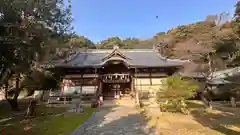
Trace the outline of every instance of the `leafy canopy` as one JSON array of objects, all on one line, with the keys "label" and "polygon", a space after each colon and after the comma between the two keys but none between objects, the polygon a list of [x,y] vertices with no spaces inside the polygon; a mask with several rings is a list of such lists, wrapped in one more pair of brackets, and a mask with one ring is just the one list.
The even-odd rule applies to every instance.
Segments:
[{"label": "leafy canopy", "polygon": [[166,81],[163,81],[162,88],[158,91],[157,96],[158,100],[167,100],[172,101],[177,100],[175,101],[185,100],[194,97],[198,88],[199,87],[197,83],[192,80],[188,80],[178,76],[171,76],[166,79]]}]

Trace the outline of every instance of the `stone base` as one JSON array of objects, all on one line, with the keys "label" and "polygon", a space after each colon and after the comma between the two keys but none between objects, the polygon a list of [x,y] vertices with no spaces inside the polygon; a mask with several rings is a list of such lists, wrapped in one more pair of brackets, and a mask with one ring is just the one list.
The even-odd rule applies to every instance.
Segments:
[{"label": "stone base", "polygon": [[80,113],[84,111],[84,108],[82,104],[80,103],[78,104],[77,104],[70,106],[70,109],[66,112],[71,112]]},{"label": "stone base", "polygon": [[155,98],[150,98],[149,101],[149,107],[159,107],[159,105],[157,103]]}]

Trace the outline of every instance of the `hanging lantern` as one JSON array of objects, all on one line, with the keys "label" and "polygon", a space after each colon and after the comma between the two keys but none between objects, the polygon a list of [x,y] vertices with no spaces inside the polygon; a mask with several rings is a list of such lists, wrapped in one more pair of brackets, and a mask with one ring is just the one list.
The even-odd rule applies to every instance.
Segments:
[{"label": "hanging lantern", "polygon": [[124,75],[121,74],[120,78],[121,80],[124,79]]}]

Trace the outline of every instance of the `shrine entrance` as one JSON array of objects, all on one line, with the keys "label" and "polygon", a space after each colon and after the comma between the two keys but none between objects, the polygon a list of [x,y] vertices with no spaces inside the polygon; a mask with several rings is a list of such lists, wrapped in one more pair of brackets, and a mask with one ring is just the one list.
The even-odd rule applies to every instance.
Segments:
[{"label": "shrine entrance", "polygon": [[118,61],[112,61],[108,63],[102,68],[101,77],[102,88],[101,92],[103,96],[104,99],[114,99],[119,98],[125,95],[130,93],[131,89],[131,83],[132,81],[129,68],[127,66],[124,62]]},{"label": "shrine entrance", "polygon": [[103,87],[102,94],[105,100],[106,99],[116,99],[124,96],[130,93],[131,84],[129,83],[113,84],[115,83],[108,84],[110,83],[103,83]]}]

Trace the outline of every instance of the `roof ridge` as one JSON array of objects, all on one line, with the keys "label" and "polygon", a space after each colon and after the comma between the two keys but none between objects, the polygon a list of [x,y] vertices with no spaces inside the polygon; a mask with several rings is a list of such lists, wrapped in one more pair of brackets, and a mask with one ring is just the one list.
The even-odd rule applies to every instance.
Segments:
[{"label": "roof ridge", "polygon": [[115,47],[112,51],[112,52],[106,55],[104,55],[106,56],[101,59],[105,60],[108,59],[114,56],[115,55],[116,56],[117,55],[121,55],[119,56],[125,59],[132,59],[125,55],[124,54],[122,51],[120,51],[118,47]]},{"label": "roof ridge", "polygon": [[161,58],[163,60],[170,61],[183,62],[189,62],[189,60],[183,60],[174,58],[176,59],[174,59],[168,58],[164,56],[159,52],[158,53],[155,49],[154,53],[155,52],[157,56]]}]

